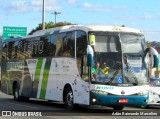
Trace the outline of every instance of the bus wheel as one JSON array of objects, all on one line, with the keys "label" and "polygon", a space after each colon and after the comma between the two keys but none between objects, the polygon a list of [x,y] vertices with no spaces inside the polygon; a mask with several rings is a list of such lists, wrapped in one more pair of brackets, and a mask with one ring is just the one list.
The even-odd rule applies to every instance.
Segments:
[{"label": "bus wheel", "polygon": [[14,87],[14,93],[13,91],[14,99],[15,101],[19,101],[20,99],[19,93],[19,89],[18,84],[15,84]]},{"label": "bus wheel", "polygon": [[144,109],[148,109],[149,107],[149,105],[143,106],[142,104],[141,108]]},{"label": "bus wheel", "polygon": [[114,106],[113,109],[116,110],[123,110],[124,106]]},{"label": "bus wheel", "polygon": [[74,100],[73,96],[73,92],[70,86],[69,88],[67,88],[64,99],[65,105],[68,110],[73,110],[74,107],[73,98]]}]

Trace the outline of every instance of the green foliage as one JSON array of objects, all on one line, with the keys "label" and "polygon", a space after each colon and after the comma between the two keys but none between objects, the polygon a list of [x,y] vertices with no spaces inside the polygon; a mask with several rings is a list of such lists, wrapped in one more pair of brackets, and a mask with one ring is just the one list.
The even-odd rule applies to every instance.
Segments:
[{"label": "green foliage", "polygon": [[[45,29],[47,29],[57,27],[69,25],[76,25],[68,22],[59,22],[55,24],[54,22],[50,21],[51,22],[45,23]],[[33,28],[29,34],[30,35],[31,35],[35,32],[39,30],[42,30],[42,24],[41,23],[39,24],[38,25],[34,30]]]}]

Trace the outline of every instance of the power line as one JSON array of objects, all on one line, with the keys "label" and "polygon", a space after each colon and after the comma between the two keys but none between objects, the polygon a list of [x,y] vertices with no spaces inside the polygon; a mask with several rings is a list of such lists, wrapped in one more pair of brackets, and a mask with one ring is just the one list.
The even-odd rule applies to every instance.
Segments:
[{"label": "power line", "polygon": [[56,17],[58,14],[62,14],[60,12],[56,12],[56,11],[50,14],[54,14],[55,16],[55,25],[56,23]]}]

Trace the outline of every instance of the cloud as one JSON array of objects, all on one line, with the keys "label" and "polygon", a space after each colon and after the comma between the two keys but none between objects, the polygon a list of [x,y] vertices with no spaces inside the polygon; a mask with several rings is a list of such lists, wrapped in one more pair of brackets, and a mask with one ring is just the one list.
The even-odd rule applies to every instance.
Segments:
[{"label": "cloud", "polygon": [[84,7],[89,8],[93,6],[91,3],[85,2],[83,5]]},{"label": "cloud", "polygon": [[74,4],[78,1],[76,0],[67,0],[67,3],[70,4]]},{"label": "cloud", "polygon": [[51,12],[52,12],[56,10],[61,10],[63,7],[59,4],[61,3],[59,3],[55,0],[48,0],[46,4],[46,11]]},{"label": "cloud", "polygon": [[[2,3],[1,2],[1,6],[2,12],[7,14],[10,13],[21,13],[36,12],[41,12],[42,10],[42,0],[33,0],[29,2],[30,1],[24,0],[12,0],[9,2],[7,1],[6,3],[6,1]],[[57,2],[59,0],[47,0],[47,2],[45,2],[45,5],[46,11],[50,12],[55,10],[59,10],[63,7]]]},{"label": "cloud", "polygon": [[93,12],[109,12],[113,10],[102,5],[94,5],[90,3],[86,2],[83,4],[83,8],[84,7],[86,11]]},{"label": "cloud", "polygon": [[4,18],[0,16],[0,20],[3,20]]},{"label": "cloud", "polygon": [[104,5],[98,4],[92,4],[88,2],[84,2],[86,3],[83,3],[83,7],[87,10],[85,11],[94,12],[110,12],[121,9],[126,9],[129,8],[125,5],[119,6],[110,6],[103,4]]},{"label": "cloud", "polygon": [[0,28],[0,35],[2,35],[2,30]]},{"label": "cloud", "polygon": [[149,14],[143,14],[145,15],[137,16],[129,15],[116,17],[116,18],[126,20],[138,20],[151,19],[156,18],[158,16],[154,16]]},{"label": "cloud", "polygon": [[129,7],[127,5],[123,5],[121,6],[114,6],[111,8],[118,9],[127,9]]}]

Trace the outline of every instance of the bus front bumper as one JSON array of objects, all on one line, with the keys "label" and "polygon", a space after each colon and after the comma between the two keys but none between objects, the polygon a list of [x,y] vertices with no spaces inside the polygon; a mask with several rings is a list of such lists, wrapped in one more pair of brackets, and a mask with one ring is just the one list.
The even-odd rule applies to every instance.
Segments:
[{"label": "bus front bumper", "polygon": [[115,106],[119,105],[130,106],[145,106],[149,103],[147,103],[148,99],[148,95],[132,95],[128,96],[127,94],[127,96],[123,95],[122,96],[116,95],[106,95],[96,94],[91,93],[90,96],[90,105],[94,105],[109,106]]}]

